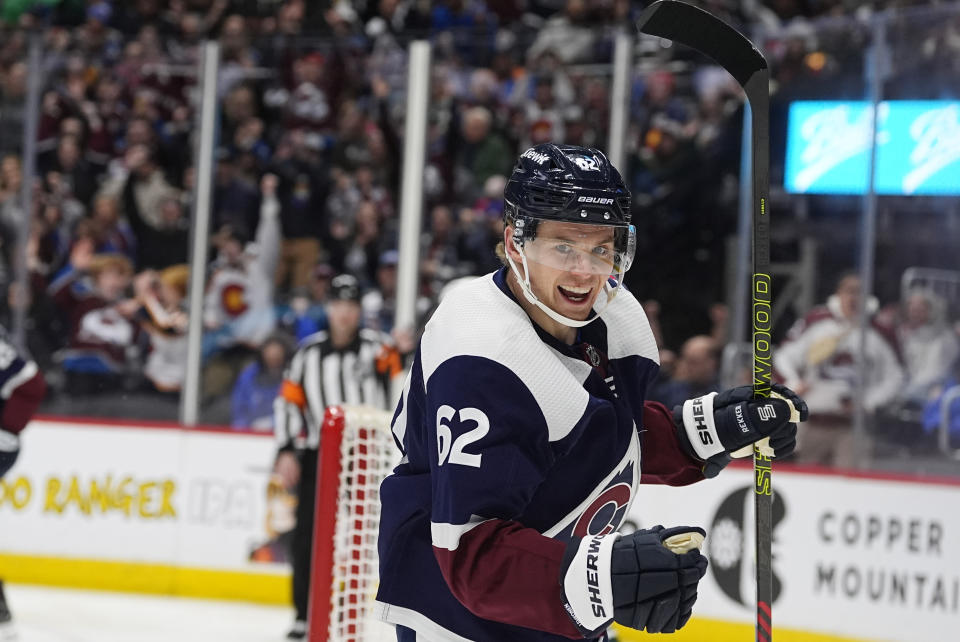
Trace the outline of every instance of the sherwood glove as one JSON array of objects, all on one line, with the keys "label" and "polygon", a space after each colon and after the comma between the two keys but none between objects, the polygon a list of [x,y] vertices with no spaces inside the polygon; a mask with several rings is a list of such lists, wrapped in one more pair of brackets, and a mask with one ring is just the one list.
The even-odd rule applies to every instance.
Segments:
[{"label": "sherwood glove", "polygon": [[706,532],[696,527],[677,527],[669,529],[657,526],[627,535],[616,534],[573,539],[568,545],[561,571],[561,583],[564,606],[581,632],[587,637],[598,635],[613,621],[633,629],[668,633],[680,628],[688,621],[697,597],[697,584],[706,572],[707,559],[698,551]]},{"label": "sherwood glove", "polygon": [[705,462],[704,473],[707,477],[714,477],[730,460],[731,455],[742,456],[738,451],[768,437],[772,457],[783,457],[792,453],[796,446],[797,421],[806,421],[808,414],[807,404],[789,388],[773,383],[770,398],[754,398],[751,386],[743,386],[691,399],[674,409],[674,421],[677,426],[681,442],[690,454]]}]

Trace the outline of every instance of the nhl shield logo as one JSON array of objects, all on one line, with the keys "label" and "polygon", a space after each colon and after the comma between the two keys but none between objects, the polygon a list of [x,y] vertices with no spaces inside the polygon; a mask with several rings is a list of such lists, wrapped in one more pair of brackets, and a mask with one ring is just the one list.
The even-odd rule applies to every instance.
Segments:
[{"label": "nhl shield logo", "polygon": [[587,344],[585,350],[590,363],[594,367],[598,367],[601,362],[601,358],[599,353],[594,346]]}]

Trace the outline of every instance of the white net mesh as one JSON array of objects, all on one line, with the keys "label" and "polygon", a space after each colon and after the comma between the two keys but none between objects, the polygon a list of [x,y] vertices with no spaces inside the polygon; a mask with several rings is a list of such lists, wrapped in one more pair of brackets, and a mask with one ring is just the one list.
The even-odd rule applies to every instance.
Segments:
[{"label": "white net mesh", "polygon": [[344,424],[334,537],[333,579],[328,640],[332,642],[392,642],[396,640],[395,629],[376,620],[372,614],[372,603],[378,587],[378,558],[377,543],[380,513],[379,486],[383,479],[399,461],[400,456],[394,443],[390,429],[391,414],[375,409],[360,407],[344,407]]}]

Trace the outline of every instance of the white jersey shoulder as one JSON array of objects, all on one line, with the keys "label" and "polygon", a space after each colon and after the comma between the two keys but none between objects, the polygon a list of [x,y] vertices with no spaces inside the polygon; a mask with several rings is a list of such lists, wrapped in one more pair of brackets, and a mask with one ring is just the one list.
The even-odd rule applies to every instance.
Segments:
[{"label": "white jersey shoulder", "polygon": [[[443,300],[426,327],[421,343],[421,363],[425,385],[429,388],[430,378],[440,365],[453,357],[474,356],[495,361],[514,373],[535,398],[546,420],[551,441],[562,439],[570,432],[582,416],[589,400],[589,394],[558,360],[556,354],[541,340],[524,310],[500,290],[490,274],[453,289]],[[489,393],[499,397],[507,392],[500,390]]]},{"label": "white jersey shoulder", "polygon": [[659,365],[659,351],[648,320],[640,303],[630,291],[620,286],[615,297],[609,304],[602,315],[607,328],[607,355],[610,360],[635,355],[649,359]]}]

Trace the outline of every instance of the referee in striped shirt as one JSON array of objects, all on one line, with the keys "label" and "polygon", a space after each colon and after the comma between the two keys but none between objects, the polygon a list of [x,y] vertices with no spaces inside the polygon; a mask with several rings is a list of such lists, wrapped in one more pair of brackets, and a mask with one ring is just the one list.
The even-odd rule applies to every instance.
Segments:
[{"label": "referee in striped shirt", "polygon": [[289,488],[298,485],[297,519],[292,538],[293,591],[296,619],[287,639],[304,639],[306,632],[318,449],[324,412],[328,406],[343,404],[368,406],[388,410],[391,403],[390,382],[401,370],[401,357],[386,334],[361,328],[361,289],[356,277],[343,273],[332,280],[326,310],[330,327],[304,339],[292,360],[274,404],[275,426],[279,449],[275,469]]}]

